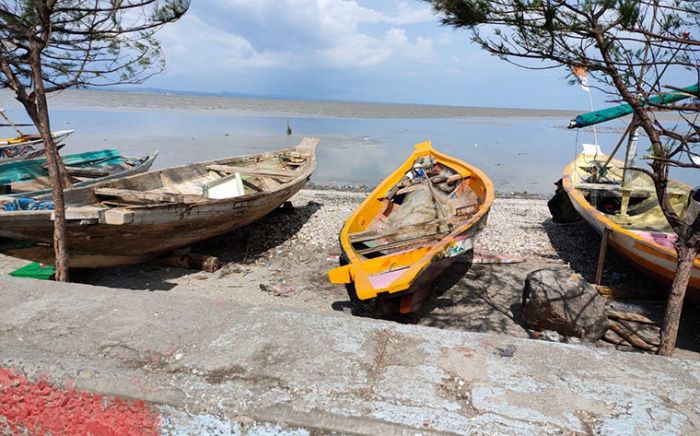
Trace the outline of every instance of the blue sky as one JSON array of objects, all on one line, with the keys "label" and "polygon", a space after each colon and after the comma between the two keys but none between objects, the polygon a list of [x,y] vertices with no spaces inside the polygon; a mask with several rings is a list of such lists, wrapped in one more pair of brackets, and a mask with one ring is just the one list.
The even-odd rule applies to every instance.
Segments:
[{"label": "blue sky", "polygon": [[428,4],[414,0],[194,0],[190,10],[181,20],[162,29],[158,36],[163,45],[167,62],[167,73],[149,79],[145,86],[176,90],[214,92],[225,91],[296,98],[436,104],[471,106],[584,109],[588,106],[587,97],[579,88],[567,85],[564,70],[529,71],[516,67],[490,55],[470,43],[468,32],[441,26]]}]

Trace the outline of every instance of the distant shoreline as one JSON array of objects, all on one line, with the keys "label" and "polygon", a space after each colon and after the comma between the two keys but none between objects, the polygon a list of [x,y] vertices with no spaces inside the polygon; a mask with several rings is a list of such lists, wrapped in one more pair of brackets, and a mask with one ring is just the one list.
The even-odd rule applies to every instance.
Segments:
[{"label": "distant shoreline", "polygon": [[[330,182],[325,183],[321,183],[310,181],[305,185],[304,189],[312,191],[337,192],[362,193],[367,194],[372,192],[376,187],[365,184],[354,184]],[[546,200],[551,197],[551,193],[541,193],[522,191],[496,191],[496,198],[509,199],[536,200]],[[552,188],[552,193],[554,192],[554,188]]]},{"label": "distant shoreline", "polygon": [[[129,91],[85,90],[68,90],[49,97],[49,105],[52,110],[144,111],[181,111],[240,116],[265,116],[376,119],[451,119],[485,117],[524,118],[573,118],[582,111],[562,110],[473,107],[394,103],[368,103],[337,101],[270,99],[248,97],[170,94]],[[0,90],[1,100],[14,100],[12,93],[7,90]]]}]

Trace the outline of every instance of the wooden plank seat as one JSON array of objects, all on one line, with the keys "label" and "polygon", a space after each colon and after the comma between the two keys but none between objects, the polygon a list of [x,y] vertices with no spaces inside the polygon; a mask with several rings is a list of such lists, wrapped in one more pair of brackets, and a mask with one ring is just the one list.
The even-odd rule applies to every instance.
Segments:
[{"label": "wooden plank seat", "polygon": [[198,200],[201,201],[202,197],[196,196],[171,193],[145,192],[141,191],[121,189],[107,188],[94,188],[94,194],[99,197],[106,197],[119,199],[121,203],[135,203],[140,204],[163,203],[178,203],[186,201]]},{"label": "wooden plank seat", "polygon": [[298,173],[292,170],[272,169],[254,168],[225,165],[209,165],[205,168],[209,170],[225,174],[233,174],[237,172],[243,175],[279,178],[294,178]]},{"label": "wooden plank seat", "polygon": [[450,217],[442,218],[420,223],[392,228],[381,231],[369,230],[349,234],[350,242],[355,243],[364,242],[396,236],[407,233],[430,229],[429,227],[445,225],[452,227],[454,223],[465,219],[462,217],[452,216]]},{"label": "wooden plank seat", "polygon": [[450,233],[451,230],[444,230],[446,231],[437,232],[426,235],[423,235],[399,241],[378,245],[364,249],[356,250],[357,253],[361,255],[365,255],[379,252],[404,248],[414,247],[421,244],[431,243],[441,238]]},{"label": "wooden plank seat", "polygon": [[[615,194],[629,193],[631,197],[647,197],[650,195],[655,193],[655,189],[648,187],[622,187],[621,185],[613,183],[580,183],[572,185],[577,189],[582,190],[603,192],[607,192]],[[679,189],[671,188],[667,188],[669,195],[680,196],[687,194],[686,191]]]}]

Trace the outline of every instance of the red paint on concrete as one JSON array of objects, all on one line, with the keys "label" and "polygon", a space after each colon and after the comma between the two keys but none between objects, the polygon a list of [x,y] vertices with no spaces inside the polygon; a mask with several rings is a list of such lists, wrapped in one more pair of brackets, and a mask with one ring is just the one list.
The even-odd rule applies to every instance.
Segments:
[{"label": "red paint on concrete", "polygon": [[113,397],[107,397],[70,388],[60,388],[52,386],[49,382],[44,380],[33,383],[9,369],[0,368],[0,434],[16,433],[67,435],[117,436],[126,435],[157,435],[161,417],[149,408],[144,401],[131,401]]}]

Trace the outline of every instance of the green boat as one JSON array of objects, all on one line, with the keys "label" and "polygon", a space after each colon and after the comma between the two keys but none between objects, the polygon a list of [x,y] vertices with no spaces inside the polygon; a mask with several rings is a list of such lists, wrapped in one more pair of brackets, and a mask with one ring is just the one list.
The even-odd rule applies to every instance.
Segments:
[{"label": "green boat", "polygon": [[[63,156],[62,160],[74,187],[84,187],[99,182],[118,178],[147,171],[152,165],[158,153],[137,157],[124,157],[116,149],[105,149],[107,150],[94,151]],[[51,189],[46,158],[35,159],[0,163],[0,191],[4,197],[35,197],[50,194]]]}]

